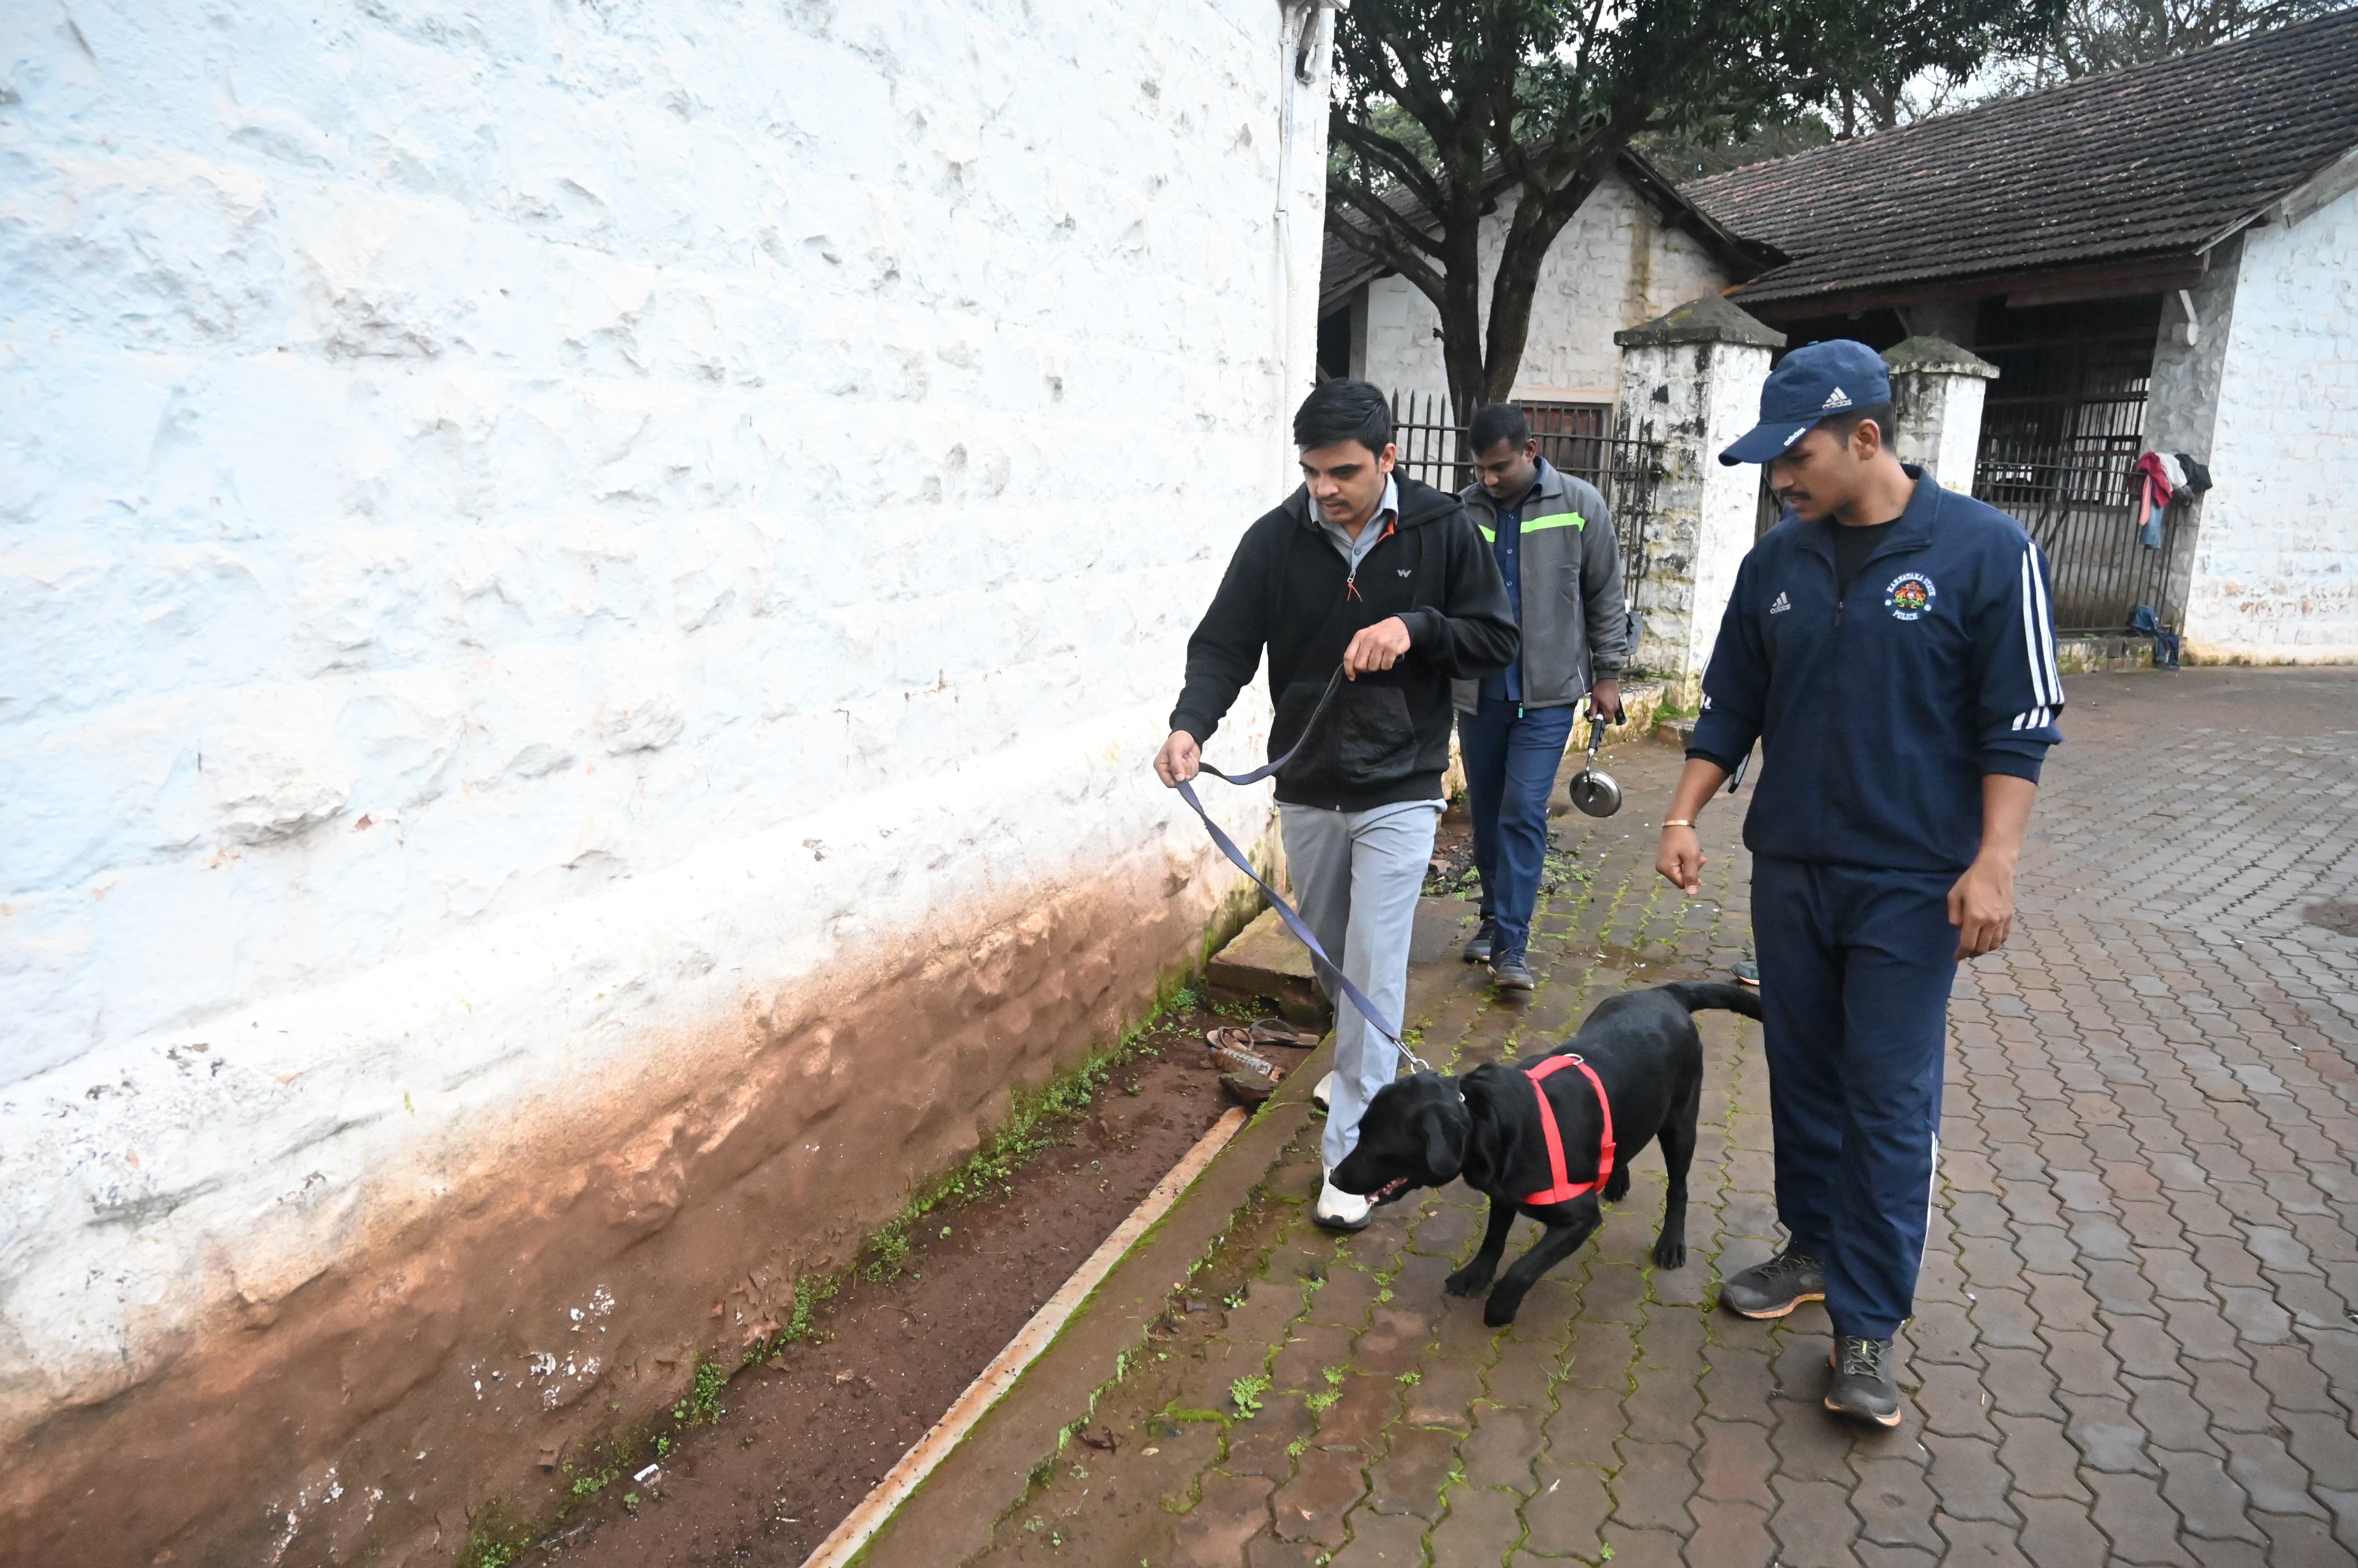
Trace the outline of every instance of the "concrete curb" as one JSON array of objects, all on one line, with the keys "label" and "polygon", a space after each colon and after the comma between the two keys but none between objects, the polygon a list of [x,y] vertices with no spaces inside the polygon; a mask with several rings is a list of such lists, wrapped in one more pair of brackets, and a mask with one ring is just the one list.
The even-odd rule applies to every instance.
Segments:
[{"label": "concrete curb", "polygon": [[994,1523],[1025,1495],[1035,1465],[1056,1455],[1065,1430],[1087,1417],[1095,1393],[1115,1379],[1123,1354],[1143,1343],[1148,1325],[1164,1312],[1174,1288],[1213,1249],[1253,1196],[1286,1146],[1313,1122],[1309,1092],[1331,1065],[1331,1036],[1290,1074],[1277,1096],[1213,1160],[1164,1216],[1135,1243],[1022,1376],[877,1530],[855,1562],[862,1568],[934,1568],[967,1561],[990,1546]]},{"label": "concrete curb", "polygon": [[1229,1108],[1026,1325],[853,1512],[805,1560],[804,1568],[838,1568],[855,1560],[903,1499],[919,1488],[939,1462],[965,1438],[1094,1294],[1099,1284],[1248,1122],[1244,1109]]}]

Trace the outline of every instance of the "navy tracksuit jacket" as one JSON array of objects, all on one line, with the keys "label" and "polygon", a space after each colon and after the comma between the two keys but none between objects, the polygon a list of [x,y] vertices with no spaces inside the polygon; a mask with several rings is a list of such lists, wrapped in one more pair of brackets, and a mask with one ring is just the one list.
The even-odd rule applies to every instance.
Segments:
[{"label": "navy tracksuit jacket", "polygon": [[1743,835],[1755,858],[1753,909],[1771,1087],[1779,1216],[1798,1249],[1824,1260],[1834,1331],[1885,1339],[1910,1315],[1932,1193],[1949,999],[1957,932],[1947,921],[1947,892],[1980,849],[1983,775],[2000,773],[2036,781],[2064,700],[2056,665],[2045,558],[2018,522],[1909,468],[1918,483],[1908,508],[1850,584],[1835,582],[1833,523],[1786,518],[1758,542],[1742,565],[1704,681],[1704,708],[1687,751],[1733,772],[1758,740],[1763,762]]}]

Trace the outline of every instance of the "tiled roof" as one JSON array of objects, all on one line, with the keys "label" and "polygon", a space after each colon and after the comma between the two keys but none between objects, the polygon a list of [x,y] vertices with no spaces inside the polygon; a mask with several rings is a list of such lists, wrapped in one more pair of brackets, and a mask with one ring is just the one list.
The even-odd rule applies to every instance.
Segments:
[{"label": "tiled roof", "polygon": [[2260,37],[2051,89],[1687,183],[1680,191],[1731,231],[1774,245],[1793,259],[1748,284],[1736,297],[1748,306],[1844,292],[2196,254],[2358,146],[2358,7]]}]

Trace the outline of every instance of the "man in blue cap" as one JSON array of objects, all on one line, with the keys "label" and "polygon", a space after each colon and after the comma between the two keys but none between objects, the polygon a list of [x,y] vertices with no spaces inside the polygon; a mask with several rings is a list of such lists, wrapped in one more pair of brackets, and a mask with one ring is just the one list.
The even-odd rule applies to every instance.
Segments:
[{"label": "man in blue cap", "polygon": [[1759,741],[1762,768],[1743,835],[1755,858],[1752,904],[1771,1091],[1779,1217],[1790,1235],[1784,1252],[1726,1280],[1721,1302],[1748,1318],[1780,1318],[1804,1301],[1824,1300],[1834,1334],[1827,1408],[1888,1427],[1901,1420],[1890,1341],[1911,1313],[1934,1184],[1948,1000],[1957,962],[1997,949],[2011,931],[2016,860],[2063,697],[2055,660],[2046,561],[2019,522],[1899,462],[1890,448],[1891,393],[1882,359],[1864,344],[1840,340],[1793,350],[1764,384],[1759,424],[1719,457],[1723,464],[1764,463],[1785,515],[1743,561],[1704,677],[1702,714],[1661,830],[1657,870],[1687,893],[1698,891],[1704,858],[1693,823],[1718,787]]}]

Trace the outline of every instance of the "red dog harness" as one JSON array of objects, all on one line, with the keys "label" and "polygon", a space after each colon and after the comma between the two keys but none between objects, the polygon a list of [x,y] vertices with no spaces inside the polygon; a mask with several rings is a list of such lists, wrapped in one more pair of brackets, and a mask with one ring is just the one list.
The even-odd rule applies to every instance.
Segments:
[{"label": "red dog harness", "polygon": [[[1556,1205],[1603,1188],[1612,1171],[1615,1151],[1611,1109],[1604,1087],[1593,1068],[1577,1053],[1550,1056],[1525,1072],[1538,1101],[1552,1185],[1530,1195],[1523,1202],[1534,1205]],[[1595,1090],[1603,1120],[1596,1175],[1593,1181],[1575,1184],[1569,1181],[1558,1123],[1541,1080],[1567,1065],[1578,1067]]]}]

